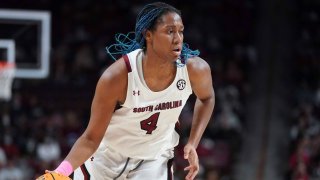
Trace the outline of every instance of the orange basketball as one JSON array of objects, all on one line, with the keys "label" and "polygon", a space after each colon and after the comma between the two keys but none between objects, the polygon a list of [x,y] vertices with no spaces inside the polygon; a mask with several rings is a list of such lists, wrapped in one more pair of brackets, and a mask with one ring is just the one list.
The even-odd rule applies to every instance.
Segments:
[{"label": "orange basketball", "polygon": [[43,175],[37,178],[36,180],[72,180],[72,179],[68,177],[54,172],[49,172],[51,173],[46,173]]}]

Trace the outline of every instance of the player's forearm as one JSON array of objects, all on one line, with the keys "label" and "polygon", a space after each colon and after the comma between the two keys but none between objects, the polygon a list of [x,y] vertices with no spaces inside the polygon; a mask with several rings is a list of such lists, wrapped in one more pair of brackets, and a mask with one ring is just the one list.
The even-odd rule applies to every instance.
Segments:
[{"label": "player's forearm", "polygon": [[214,107],[215,101],[214,96],[211,96],[210,98],[203,100],[197,99],[195,105],[193,118],[191,130],[189,138],[188,143],[192,144],[195,148],[197,147],[204,132],[207,126],[212,114]]},{"label": "player's forearm", "polygon": [[95,152],[99,145],[99,143],[88,138],[84,135],[82,135],[76,142],[73,146],[71,150],[65,159],[66,160],[72,165],[73,169],[73,170],[79,167],[80,166]]}]

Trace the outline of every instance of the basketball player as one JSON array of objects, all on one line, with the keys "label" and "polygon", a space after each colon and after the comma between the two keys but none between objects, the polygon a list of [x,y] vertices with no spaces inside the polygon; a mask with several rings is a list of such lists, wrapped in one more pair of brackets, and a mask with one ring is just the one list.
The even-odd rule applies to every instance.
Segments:
[{"label": "basketball player", "polygon": [[[190,164],[184,169],[188,172],[185,179],[190,180],[194,179],[199,170],[199,162],[196,149],[211,116],[214,106],[214,95],[210,67],[199,55],[198,51],[191,51],[183,41],[184,26],[181,17],[180,11],[165,3],[153,3],[145,6],[137,17],[134,40],[129,40],[129,36],[123,35],[118,36],[118,43],[106,48],[111,55],[118,54],[126,54],[105,70],[98,82],[92,104],[90,121],[85,131],[77,141],[65,159],[54,171],[77,180],[81,179],[108,180],[116,179],[145,180],[162,180],[173,179],[172,164],[174,155],[173,151],[179,140],[179,136],[175,129],[180,113],[191,93],[194,92],[197,97],[194,109],[194,115],[190,135],[187,143],[184,148],[184,157]],[[123,43],[121,37],[126,37],[128,41]],[[115,110],[117,103],[121,107]]]}]

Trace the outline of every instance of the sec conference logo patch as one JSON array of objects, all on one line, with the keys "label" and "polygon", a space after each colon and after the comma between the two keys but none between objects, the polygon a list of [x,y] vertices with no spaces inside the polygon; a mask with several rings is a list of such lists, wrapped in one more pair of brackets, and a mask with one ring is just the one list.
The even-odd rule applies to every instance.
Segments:
[{"label": "sec conference logo patch", "polygon": [[176,86],[177,84],[177,88],[180,90],[183,90],[184,89],[186,85],[186,81],[184,79],[180,79],[179,81],[178,79]]}]

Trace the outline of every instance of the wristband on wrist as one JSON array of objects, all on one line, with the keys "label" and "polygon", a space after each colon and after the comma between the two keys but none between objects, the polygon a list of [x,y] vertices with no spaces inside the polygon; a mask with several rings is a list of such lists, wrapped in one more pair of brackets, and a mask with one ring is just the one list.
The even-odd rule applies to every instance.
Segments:
[{"label": "wristband on wrist", "polygon": [[61,174],[65,176],[68,176],[72,174],[73,170],[73,168],[71,164],[66,160],[64,160],[54,171]]}]

